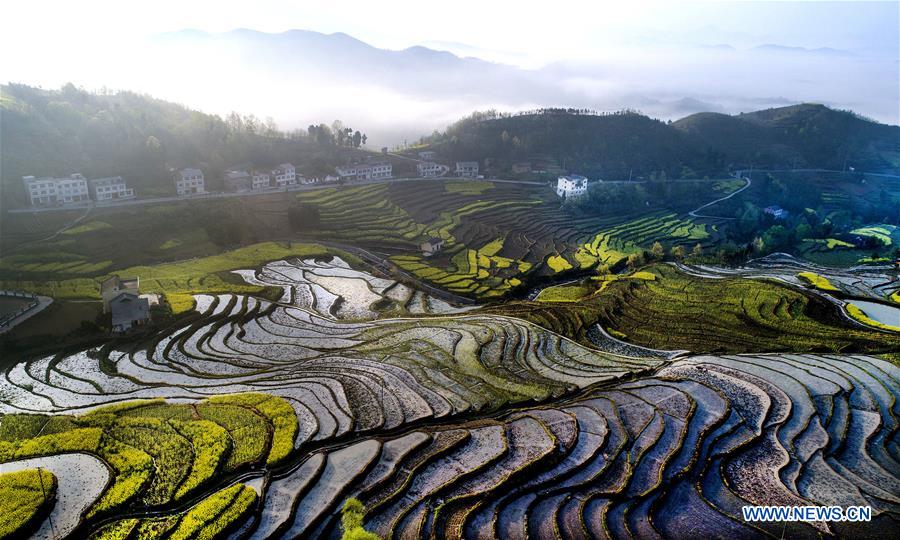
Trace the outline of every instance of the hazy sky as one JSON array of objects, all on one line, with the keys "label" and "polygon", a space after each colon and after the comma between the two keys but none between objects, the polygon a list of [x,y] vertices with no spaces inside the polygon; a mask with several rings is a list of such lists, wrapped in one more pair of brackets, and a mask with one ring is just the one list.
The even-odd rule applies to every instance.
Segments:
[{"label": "hazy sky", "polygon": [[457,0],[443,3],[414,0],[392,0],[388,2],[316,0],[306,1],[260,0],[161,0],[145,3],[112,0],[7,2],[0,38],[5,47],[26,44],[35,49],[52,52],[67,43],[113,43],[191,27],[215,33],[244,27],[271,33],[302,28],[324,32],[344,32],[381,48],[402,48],[426,42],[443,41],[520,54],[535,61],[599,54],[607,44],[649,39],[714,44],[726,41],[735,46],[768,43],[816,48],[859,49],[880,46],[896,50],[900,42],[898,2],[728,2],[691,2],[511,1]]},{"label": "hazy sky", "polygon": [[[501,108],[558,105],[571,98],[575,106],[648,108],[650,113],[661,117],[678,115],[678,108],[655,107],[655,103],[681,99],[696,100],[728,113],[744,110],[756,103],[815,101],[852,109],[886,122],[899,124],[900,2],[574,2],[457,0],[451,3],[416,0],[385,1],[163,0],[143,3],[106,0],[54,1],[6,2],[0,33],[0,80],[54,87],[68,81],[90,88],[111,87],[151,92],[220,115],[232,109],[272,116],[281,124],[301,123],[318,112],[309,101],[315,99],[324,115],[338,110],[321,84],[302,108],[288,111],[269,100],[254,100],[251,92],[209,98],[158,82],[167,66],[152,66],[152,58],[138,54],[150,36],[192,28],[216,34],[242,27],[274,34],[292,29],[345,33],[377,47],[398,50],[418,44],[511,65],[530,71],[566,66],[551,104],[530,95],[513,96],[503,102],[473,96],[450,107],[446,99],[397,94],[396,89],[372,88],[371,96],[380,96],[379,106],[409,103],[414,114],[451,120],[472,107],[496,106]],[[815,54],[802,61],[775,56],[723,57],[767,44],[812,49],[838,49]],[[368,122],[379,115],[361,109],[346,112]],[[136,61],[147,63],[143,78],[128,75]],[[430,125],[415,126],[415,116],[395,121],[430,131]],[[227,69],[227,58],[219,58],[222,69]],[[752,84],[736,77],[743,72]]]}]

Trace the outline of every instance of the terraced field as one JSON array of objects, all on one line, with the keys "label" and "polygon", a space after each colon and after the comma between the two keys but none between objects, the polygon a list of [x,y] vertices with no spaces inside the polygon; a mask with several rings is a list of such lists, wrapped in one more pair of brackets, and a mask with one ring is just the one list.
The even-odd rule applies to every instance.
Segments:
[{"label": "terraced field", "polygon": [[[350,501],[366,531],[389,538],[720,537],[900,534],[900,451],[896,407],[900,386],[900,368],[877,358],[859,355],[766,355],[670,357],[635,347],[616,353],[581,344],[521,318],[482,311],[462,312],[391,280],[375,277],[336,258],[278,260],[255,271],[238,271],[250,283],[283,289],[276,302],[236,294],[198,295],[194,302],[201,316],[149,340],[124,347],[110,346],[28,360],[12,366],[0,379],[0,470],[16,461],[27,471],[56,456],[95,460],[108,475],[85,476],[85,487],[54,507],[69,510],[72,538],[339,538],[342,510]],[[867,523],[749,524],[740,515],[744,504],[870,505],[875,519]],[[628,283],[657,283],[646,277],[610,282],[606,290]],[[31,530],[50,526],[38,519]]]},{"label": "terraced field", "polygon": [[[487,307],[490,312],[527,319],[549,329],[572,337],[586,345],[609,341],[598,334],[603,331],[630,343],[654,349],[687,350],[698,352],[767,352],[792,351],[895,353],[900,349],[900,335],[861,323],[848,312],[849,298],[858,297],[877,299],[887,303],[900,282],[894,281],[884,268],[863,268],[840,271],[800,263],[794,259],[771,257],[742,268],[729,268],[658,264],[631,275],[600,276],[574,284],[553,286],[542,290],[534,302],[518,301]],[[834,290],[820,290],[801,275],[805,272],[828,277],[827,281]]]},{"label": "terraced field", "polygon": [[[648,249],[656,240],[672,246],[712,245],[717,237],[716,226],[708,220],[696,220],[668,211],[608,216],[578,216],[560,206],[559,200],[549,187],[436,180],[427,182],[331,189],[297,195],[298,199],[319,209],[321,220],[318,231],[308,231],[312,236],[364,246],[384,253],[397,266],[438,287],[473,298],[486,299],[501,297],[518,287],[531,276],[548,276],[570,269],[588,269],[601,264],[615,265],[632,253]],[[444,239],[444,248],[437,256],[423,257],[417,246],[429,236]],[[710,182],[710,197],[714,196],[716,183]]]}]

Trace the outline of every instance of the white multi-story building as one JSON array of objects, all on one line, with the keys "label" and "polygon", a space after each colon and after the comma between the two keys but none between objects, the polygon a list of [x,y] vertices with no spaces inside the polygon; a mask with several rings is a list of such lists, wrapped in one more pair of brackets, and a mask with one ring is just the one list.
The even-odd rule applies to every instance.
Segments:
[{"label": "white multi-story building", "polygon": [[386,179],[392,178],[392,164],[389,162],[377,162],[379,163],[352,165],[341,167],[337,167],[336,171],[339,177],[346,180],[363,180]]},{"label": "white multi-story building", "polygon": [[450,169],[447,166],[432,162],[421,162],[417,164],[417,171],[419,176],[427,178],[441,176]]},{"label": "white multi-story building", "polygon": [[283,187],[297,184],[296,171],[295,167],[289,163],[284,163],[273,169],[271,174],[275,181],[275,184],[279,187]]},{"label": "white multi-story building", "polygon": [[125,182],[120,175],[115,177],[110,177],[90,180],[91,186],[93,190],[94,198],[97,202],[126,199],[130,199],[135,197],[135,193],[133,188],[128,188]]},{"label": "white multi-story building", "polygon": [[426,161],[433,161],[436,157],[436,153],[433,151],[422,151],[417,153],[419,154],[418,155],[419,159]]},{"label": "white multi-story building", "polygon": [[577,197],[583,195],[587,192],[588,181],[586,177],[578,175],[569,175],[565,176],[559,176],[558,178],[556,191],[558,196],[564,198]]},{"label": "white multi-story building", "polygon": [[176,189],[178,196],[182,196],[194,194],[201,194],[206,192],[203,172],[199,169],[193,168],[186,168],[177,172],[174,178]]},{"label": "white multi-story building", "polygon": [[455,174],[460,177],[469,178],[477,178],[479,170],[479,165],[477,161],[468,161],[466,162],[456,162]]},{"label": "white multi-story building", "polygon": [[271,183],[271,177],[269,173],[260,171],[252,171],[252,189],[255,190],[264,189],[270,187]]},{"label": "white multi-story building", "polygon": [[23,181],[32,206],[55,204],[67,204],[86,201],[90,200],[88,182],[81,174],[76,173],[64,178],[53,178],[49,177],[39,178],[32,176],[23,176]]}]

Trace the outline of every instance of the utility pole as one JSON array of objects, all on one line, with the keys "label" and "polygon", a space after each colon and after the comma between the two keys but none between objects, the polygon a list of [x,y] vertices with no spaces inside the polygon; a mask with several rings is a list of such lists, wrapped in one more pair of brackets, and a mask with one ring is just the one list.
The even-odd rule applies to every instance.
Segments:
[{"label": "utility pole", "polygon": [[[43,498],[46,504],[47,495],[45,487],[43,483],[42,467],[38,466],[37,469]],[[55,528],[52,519],[52,509],[47,518],[50,525],[51,533],[51,538],[56,538]]]}]

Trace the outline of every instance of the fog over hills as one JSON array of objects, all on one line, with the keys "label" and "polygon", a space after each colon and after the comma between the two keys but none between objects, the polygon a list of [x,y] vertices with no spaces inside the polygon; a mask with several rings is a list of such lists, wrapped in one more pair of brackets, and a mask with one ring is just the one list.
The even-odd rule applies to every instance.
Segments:
[{"label": "fog over hills", "polygon": [[[470,46],[460,42],[437,41],[396,50],[376,47],[345,33],[323,33],[301,29],[272,34],[246,28],[217,33],[189,30],[160,33],[96,54],[60,51],[51,70],[45,61],[26,65],[11,61],[5,80],[55,87],[69,81],[89,89],[131,89],[220,115],[233,110],[272,118],[284,129],[305,129],[306,125],[337,118],[368,131],[370,146],[398,144],[442,128],[473,110],[515,111],[540,107],[573,107],[607,111],[635,109],[653,117],[672,120],[697,112],[737,113],[804,102],[823,103],[834,108],[850,109],[885,123],[897,124],[897,63],[881,49],[856,51],[824,47],[803,47],[764,43],[753,45],[678,43],[671,37],[640,38],[629,44],[610,45],[600,51],[533,66],[514,52]],[[726,37],[710,30],[709,40]]]}]

